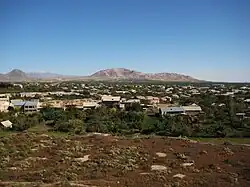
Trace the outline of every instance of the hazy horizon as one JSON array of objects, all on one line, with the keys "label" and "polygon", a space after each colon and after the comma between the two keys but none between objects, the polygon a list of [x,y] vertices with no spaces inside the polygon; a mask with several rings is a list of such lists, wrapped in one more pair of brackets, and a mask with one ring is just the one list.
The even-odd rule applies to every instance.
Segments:
[{"label": "hazy horizon", "polygon": [[26,72],[43,72],[67,75],[89,75],[99,70],[120,67],[147,73],[155,73],[166,72],[184,74],[201,80],[235,82],[250,82],[250,0],[214,0],[204,1],[196,0],[188,1],[178,0],[174,1],[162,0],[139,0],[135,1],[129,0],[86,1],[76,0],[52,0],[35,1],[29,0],[2,0],[0,4],[0,72],[5,73],[17,68]]}]

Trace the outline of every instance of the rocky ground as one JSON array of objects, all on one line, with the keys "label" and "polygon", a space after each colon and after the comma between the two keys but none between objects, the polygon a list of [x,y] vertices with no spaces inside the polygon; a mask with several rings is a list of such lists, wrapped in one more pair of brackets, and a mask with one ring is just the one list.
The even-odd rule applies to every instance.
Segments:
[{"label": "rocky ground", "polygon": [[0,186],[80,186],[84,187],[95,186],[106,186],[115,187],[122,186],[151,187],[156,186],[173,187],[182,186],[188,187],[197,186],[209,187],[216,186],[220,187],[235,186],[250,187],[250,147],[239,145],[224,144],[216,145],[199,143],[194,141],[159,137],[145,137],[129,138],[100,135],[74,136],[65,137],[51,136],[44,134],[24,133],[0,137]]}]

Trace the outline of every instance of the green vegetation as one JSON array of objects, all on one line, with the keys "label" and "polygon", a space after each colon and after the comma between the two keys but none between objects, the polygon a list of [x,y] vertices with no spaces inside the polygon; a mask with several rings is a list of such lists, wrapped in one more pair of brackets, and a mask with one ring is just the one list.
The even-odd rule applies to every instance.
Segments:
[{"label": "green vegetation", "polygon": [[[120,134],[132,134],[136,133],[147,134],[153,134],[167,136],[179,136],[211,138],[212,137],[250,137],[250,119],[238,119],[235,114],[235,113],[241,106],[230,98],[225,99],[226,106],[223,107],[205,107],[206,101],[208,106],[212,101],[207,98],[201,100],[200,104],[204,103],[203,106],[205,113],[203,114],[193,116],[183,115],[172,116],[156,114],[153,116],[148,116],[146,112],[143,111],[139,105],[135,104],[125,110],[121,110],[116,108],[111,108],[101,107],[96,109],[83,111],[72,107],[65,110],[60,109],[46,108],[42,109],[39,113],[28,114],[4,113],[0,113],[0,119],[3,120],[9,119],[13,124],[13,131],[23,131],[29,129],[29,131],[36,131],[37,128],[43,131],[51,131],[78,134],[89,132],[94,132]],[[182,101],[186,103],[191,101]]]},{"label": "green vegetation", "polygon": [[[203,113],[196,115],[163,116],[158,113],[149,114],[143,110],[139,104],[134,104],[124,110],[103,107],[84,111],[73,108],[68,108],[64,111],[63,109],[43,108],[39,113],[29,114],[24,114],[14,111],[7,113],[0,113],[0,120],[10,120],[13,124],[13,131],[35,131],[40,129],[42,131],[59,132],[75,134],[79,134],[89,132],[97,132],[119,134],[134,134],[134,133],[163,135],[164,136],[181,136],[210,138],[213,137],[250,137],[250,119],[235,115],[238,113],[245,113],[249,106],[244,101],[244,99],[250,98],[250,91],[243,91],[235,92],[234,97],[222,94],[230,91],[246,84],[228,84],[222,89],[217,87],[210,82],[186,84],[186,83],[171,83],[153,82],[142,82],[138,83],[132,82],[84,82],[74,82],[40,83],[24,83],[22,92],[29,91],[58,91],[71,92],[71,88],[77,90],[77,94],[59,96],[51,94],[46,95],[53,99],[68,100],[79,98],[83,98],[100,99],[100,95],[108,93],[114,95],[118,95],[126,99],[136,98],[136,96],[149,96],[166,97],[166,87],[174,85],[169,96],[178,94],[178,97],[172,97],[171,103],[177,106],[184,105],[190,105],[194,103],[202,107]],[[199,94],[191,94],[192,88],[186,87],[184,92],[183,85],[196,86],[206,86],[210,88],[205,91],[200,90]],[[9,84],[4,84],[0,87],[4,90],[21,89]],[[214,89],[221,94],[217,94],[210,91]],[[17,93],[12,99],[20,97]],[[126,91],[121,93],[116,91]]]}]

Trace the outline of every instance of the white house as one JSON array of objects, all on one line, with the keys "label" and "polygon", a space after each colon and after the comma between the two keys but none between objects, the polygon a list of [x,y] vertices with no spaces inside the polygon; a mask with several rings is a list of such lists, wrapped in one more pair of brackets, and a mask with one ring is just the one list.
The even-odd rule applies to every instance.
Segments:
[{"label": "white house", "polygon": [[11,122],[8,120],[4,121],[3,121],[0,123],[2,127],[7,128],[12,128],[12,122]]},{"label": "white house", "polygon": [[7,97],[0,97],[0,112],[7,112],[10,105],[9,98],[9,96],[5,96]]}]

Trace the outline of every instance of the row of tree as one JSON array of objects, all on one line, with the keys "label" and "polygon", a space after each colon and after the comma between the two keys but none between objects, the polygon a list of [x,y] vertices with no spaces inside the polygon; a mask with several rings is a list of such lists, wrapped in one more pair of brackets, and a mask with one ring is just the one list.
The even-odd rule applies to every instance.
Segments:
[{"label": "row of tree", "polygon": [[121,110],[114,108],[107,108],[103,107],[92,110],[86,110],[84,111],[73,108],[69,108],[65,111],[61,109],[45,108],[38,113],[30,114],[21,114],[17,115],[11,112],[7,114],[0,113],[0,120],[9,119],[13,124],[13,130],[18,131],[24,131],[36,125],[48,126],[51,130],[56,131],[69,132],[78,134],[88,132],[114,133],[115,134],[130,134],[135,133],[150,134],[155,133],[153,134],[172,136],[188,136],[211,137],[223,137],[227,136],[234,137],[250,137],[250,119],[237,119],[234,115],[230,108],[218,109],[206,115],[192,116],[169,116],[167,115],[163,116],[159,114],[154,116],[149,116],[137,105],[129,107],[128,110]]}]

